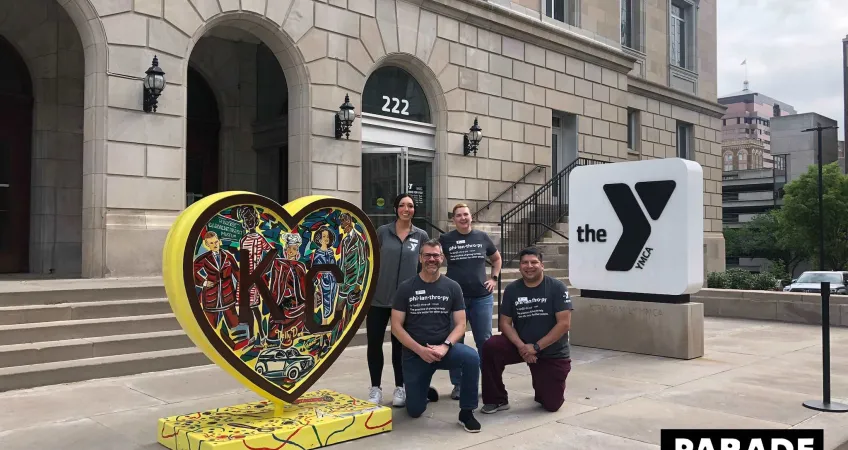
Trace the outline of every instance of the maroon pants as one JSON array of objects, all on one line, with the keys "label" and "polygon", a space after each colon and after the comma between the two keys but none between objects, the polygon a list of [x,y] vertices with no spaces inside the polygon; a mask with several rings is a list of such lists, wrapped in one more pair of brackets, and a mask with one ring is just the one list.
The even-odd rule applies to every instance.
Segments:
[{"label": "maroon pants", "polygon": [[[517,349],[505,335],[494,335],[485,342],[482,351],[481,369],[482,373],[482,399],[484,404],[500,404],[508,401],[508,395],[503,382],[503,371],[506,366],[524,362]],[[536,363],[528,364],[531,372],[533,386],[535,393],[535,401],[539,403],[547,410],[552,412],[558,410],[564,402],[564,394],[567,376],[571,368],[571,359],[537,359]]]}]

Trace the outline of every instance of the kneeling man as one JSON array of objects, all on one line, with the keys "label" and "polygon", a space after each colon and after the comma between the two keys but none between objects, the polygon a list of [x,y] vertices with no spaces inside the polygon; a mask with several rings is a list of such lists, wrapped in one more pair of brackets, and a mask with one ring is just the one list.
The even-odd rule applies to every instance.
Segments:
[{"label": "kneeling man", "polygon": [[482,397],[484,405],[480,412],[489,414],[509,408],[508,397],[502,378],[505,366],[525,362],[529,365],[536,401],[549,411],[557,411],[564,402],[565,382],[571,367],[570,351],[567,333],[570,327],[572,304],[565,283],[544,274],[542,255],[537,249],[529,248],[520,253],[520,269],[522,278],[510,283],[505,289],[500,311],[499,328],[502,334],[491,337],[483,346],[482,357]]},{"label": "kneeling man", "polygon": [[404,345],[402,368],[406,391],[406,407],[409,415],[417,418],[425,411],[428,401],[438,402],[438,392],[429,384],[436,370],[462,369],[462,380],[460,386],[460,405],[459,422],[467,431],[475,433],[482,429],[472,412],[478,405],[479,355],[474,349],[457,342],[465,334],[466,324],[465,308],[461,286],[456,282],[438,272],[444,256],[439,240],[432,239],[420,245],[419,258],[422,267],[419,274],[401,283],[398,287],[393,301],[391,321],[392,334]]}]

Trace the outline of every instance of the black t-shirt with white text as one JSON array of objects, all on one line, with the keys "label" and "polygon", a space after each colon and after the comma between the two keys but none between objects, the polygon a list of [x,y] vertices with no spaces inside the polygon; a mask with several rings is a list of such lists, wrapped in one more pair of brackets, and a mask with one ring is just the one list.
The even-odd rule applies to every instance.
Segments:
[{"label": "black t-shirt with white text", "polygon": [[[512,318],[513,326],[521,340],[528,345],[538,342],[557,324],[556,316],[557,312],[573,309],[572,303],[567,288],[563,282],[545,275],[543,282],[534,288],[527,287],[522,279],[517,279],[506,287],[501,305],[501,314],[508,317]],[[557,359],[570,358],[570,349],[567,331],[560,339],[542,350],[536,357],[543,359]]]},{"label": "black t-shirt with white text", "polygon": [[491,238],[484,232],[477,230],[472,230],[468,235],[463,235],[457,230],[453,230],[447,233],[440,235],[439,240],[442,247],[447,265],[446,275],[460,284],[465,297],[474,298],[483,297],[490,294],[484,284],[487,278],[486,273],[486,257],[494,254],[497,250]]},{"label": "black t-shirt with white text", "polygon": [[[465,306],[461,288],[457,282],[441,274],[435,282],[429,283],[421,279],[419,274],[402,282],[398,287],[393,300],[393,309],[406,313],[403,327],[412,338],[419,344],[424,346],[428,344],[437,345],[443,343],[449,336],[452,329],[451,318],[454,311],[464,310]],[[414,353],[404,346],[404,355],[409,356]]]}]

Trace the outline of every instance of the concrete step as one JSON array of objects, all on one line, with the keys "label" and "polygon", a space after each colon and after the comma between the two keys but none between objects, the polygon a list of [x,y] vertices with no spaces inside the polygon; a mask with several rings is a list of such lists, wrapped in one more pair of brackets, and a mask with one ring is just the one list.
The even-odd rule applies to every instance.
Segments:
[{"label": "concrete step", "polygon": [[147,277],[141,278],[94,279],[59,279],[37,280],[6,280],[0,281],[0,307],[62,304],[63,303],[90,302],[167,298],[161,277]]},{"label": "concrete step", "polygon": [[210,360],[196,347],[183,348],[148,352],[98,357],[21,366],[0,368],[0,391],[5,391],[88,380],[130,375],[210,364]]},{"label": "concrete step", "polygon": [[30,324],[0,325],[0,345],[6,345],[52,341],[103,336],[177,330],[181,328],[173,313],[140,316],[58,321]]},{"label": "concrete step", "polygon": [[84,338],[0,346],[0,367],[20,366],[116,355],[191,347],[195,346],[181,328],[177,330]]},{"label": "concrete step", "polygon": [[13,306],[0,307],[0,325],[8,325],[34,323],[105,318],[131,316],[163,314],[172,312],[167,298],[157,298],[153,299],[137,299],[113,300],[90,302],[75,302],[45,305]]}]

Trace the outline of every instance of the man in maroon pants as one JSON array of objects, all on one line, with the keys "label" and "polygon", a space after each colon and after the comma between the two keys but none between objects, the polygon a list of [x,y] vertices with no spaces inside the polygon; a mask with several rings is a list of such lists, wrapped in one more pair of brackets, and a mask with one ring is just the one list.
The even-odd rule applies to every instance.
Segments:
[{"label": "man in maroon pants", "polygon": [[554,278],[545,275],[541,252],[534,248],[527,248],[520,253],[520,269],[522,278],[510,283],[505,289],[500,309],[499,328],[502,334],[493,336],[483,345],[481,362],[483,413],[489,414],[509,409],[508,397],[502,377],[505,366],[525,362],[530,368],[536,401],[549,411],[557,411],[564,402],[565,382],[571,367],[570,350],[567,333],[570,327],[572,304],[565,284]]}]

